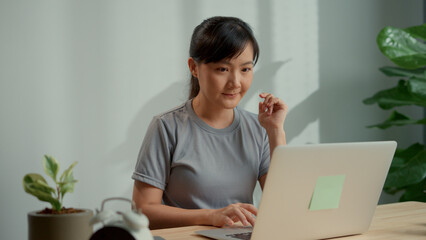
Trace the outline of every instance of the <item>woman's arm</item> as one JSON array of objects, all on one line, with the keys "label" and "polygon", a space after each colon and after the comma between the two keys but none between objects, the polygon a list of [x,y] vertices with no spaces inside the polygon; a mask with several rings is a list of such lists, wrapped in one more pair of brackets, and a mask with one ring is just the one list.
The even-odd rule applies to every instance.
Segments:
[{"label": "woman's arm", "polygon": [[142,209],[142,211],[148,218],[150,222],[150,229],[154,229],[176,227],[194,225],[209,225],[218,226],[231,225],[236,222],[241,221],[245,225],[254,225],[255,220],[252,214],[257,215],[257,209],[252,205],[239,203],[230,205],[221,209],[197,209],[191,210],[163,205],[161,202],[163,191],[162,190],[145,183],[139,181],[135,181],[133,191],[133,200],[136,204],[137,208]]},{"label": "woman's arm", "polygon": [[[272,159],[272,155],[276,147],[280,145],[286,145],[286,138],[284,128],[284,123],[286,115],[288,111],[287,105],[280,99],[275,97],[271,94],[267,93],[263,93],[259,95],[265,101],[259,103],[259,112],[258,116],[260,124],[264,127],[267,133],[269,142],[270,152],[270,159]],[[263,189],[267,174],[266,174],[259,178],[260,185]]]}]

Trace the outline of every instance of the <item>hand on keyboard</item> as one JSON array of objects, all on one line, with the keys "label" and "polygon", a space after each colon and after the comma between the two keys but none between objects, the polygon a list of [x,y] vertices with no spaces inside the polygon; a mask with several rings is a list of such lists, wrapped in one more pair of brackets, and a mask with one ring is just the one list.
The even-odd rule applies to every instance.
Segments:
[{"label": "hand on keyboard", "polygon": [[224,208],[211,210],[210,217],[213,226],[221,227],[224,226],[230,226],[237,222],[241,222],[245,226],[254,226],[255,222],[255,217],[257,214],[257,208],[250,204],[240,203],[232,204]]}]

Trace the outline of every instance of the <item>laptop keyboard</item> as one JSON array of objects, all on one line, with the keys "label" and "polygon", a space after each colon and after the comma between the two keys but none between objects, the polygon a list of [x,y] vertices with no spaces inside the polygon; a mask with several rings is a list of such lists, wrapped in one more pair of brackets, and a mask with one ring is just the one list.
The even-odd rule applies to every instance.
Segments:
[{"label": "laptop keyboard", "polygon": [[246,233],[242,233],[232,234],[226,235],[227,237],[236,238],[234,239],[250,240],[252,232],[247,232]]}]

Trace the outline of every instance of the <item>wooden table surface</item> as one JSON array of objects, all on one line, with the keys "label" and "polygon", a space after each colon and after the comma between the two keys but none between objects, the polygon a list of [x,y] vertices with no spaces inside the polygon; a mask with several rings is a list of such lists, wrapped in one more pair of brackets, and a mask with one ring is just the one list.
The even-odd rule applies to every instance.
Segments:
[{"label": "wooden table surface", "polygon": [[[426,240],[426,203],[416,202],[405,202],[382,205],[378,205],[369,229],[365,234],[337,238],[333,238],[333,240],[343,239],[344,240],[376,240],[380,239],[393,240]],[[196,239],[203,240],[210,239],[195,234],[194,231],[210,229],[216,228],[209,226],[190,226],[188,227],[170,228],[151,231],[154,236],[160,236],[167,240],[189,240]]]}]

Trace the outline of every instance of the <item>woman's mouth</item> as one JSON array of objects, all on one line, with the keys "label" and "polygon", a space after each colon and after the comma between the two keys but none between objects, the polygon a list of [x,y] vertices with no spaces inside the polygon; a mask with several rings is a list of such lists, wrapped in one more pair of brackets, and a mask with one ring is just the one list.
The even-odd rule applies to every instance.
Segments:
[{"label": "woman's mouth", "polygon": [[236,97],[238,94],[236,93],[222,93],[225,97],[232,98]]}]

